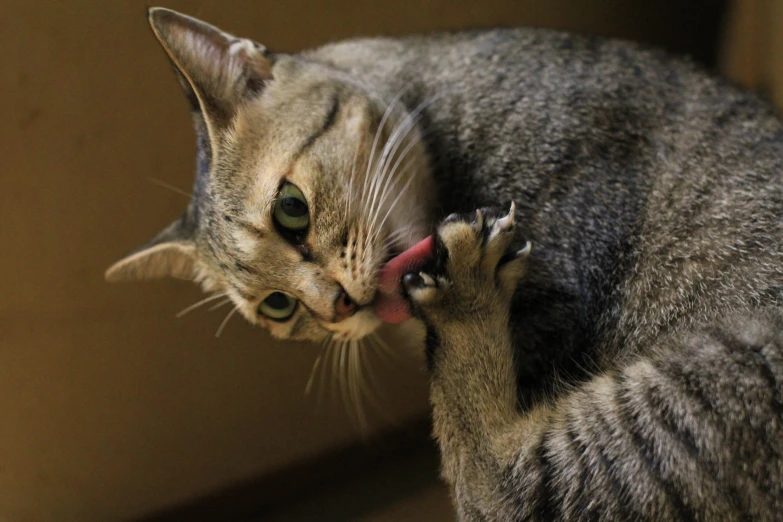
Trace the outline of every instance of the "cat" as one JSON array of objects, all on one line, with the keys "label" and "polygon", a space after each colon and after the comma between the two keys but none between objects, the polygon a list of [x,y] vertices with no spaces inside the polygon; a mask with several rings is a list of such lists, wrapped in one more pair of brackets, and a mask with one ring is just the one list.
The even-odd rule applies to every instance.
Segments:
[{"label": "cat", "polygon": [[417,317],[426,327],[434,428],[459,520],[776,520],[783,511],[783,332],[778,301],[783,292],[783,126],[770,105],[685,61],[626,42],[533,29],[476,30],[421,36],[351,40],[288,56],[173,11],[155,7],[148,12],[152,29],[172,62],[191,107],[199,144],[193,197],[184,215],[107,271],[109,281],[170,276],[195,280],[207,291],[228,296],[248,322],[266,327],[275,338],[344,341],[366,338],[382,324]]}]

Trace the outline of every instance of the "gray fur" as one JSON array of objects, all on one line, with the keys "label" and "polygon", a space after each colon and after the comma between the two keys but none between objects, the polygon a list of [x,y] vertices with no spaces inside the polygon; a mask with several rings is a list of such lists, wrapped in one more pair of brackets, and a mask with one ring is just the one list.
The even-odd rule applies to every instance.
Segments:
[{"label": "gray fur", "polygon": [[512,341],[507,324],[512,295],[527,260],[518,256],[507,261],[497,253],[512,241],[492,232],[499,222],[485,213],[482,225],[470,220],[449,219],[438,229],[439,257],[423,277],[406,277],[407,292],[427,327],[434,355],[431,388],[435,433],[443,455],[443,476],[451,487],[460,520],[624,521],[643,520],[721,521],[778,520],[783,509],[783,321],[778,311],[737,314],[716,325],[702,325],[692,331],[663,336],[646,349],[646,356],[629,359],[520,413],[517,403],[512,362]]},{"label": "gray fur", "polygon": [[[512,247],[533,241],[524,279],[510,304],[508,329],[504,300],[495,295],[486,308],[454,318],[454,306],[420,312],[429,324],[436,432],[462,520],[774,520],[782,508],[781,322],[777,308],[782,289],[783,127],[769,104],[700,70],[693,64],[623,42],[529,29],[499,30],[342,42],[293,56],[281,55],[160,9],[150,14],[156,33],[177,67],[194,108],[201,149],[195,197],[177,229],[183,235],[130,256],[110,269],[109,277],[160,275],[170,266],[189,267],[208,290],[227,291],[247,320],[266,325],[278,337],[321,339],[334,334],[356,339],[376,328],[370,313],[377,271],[387,257],[426,235],[447,214],[517,202],[519,226]],[[268,210],[282,175],[305,185],[314,220],[304,245],[287,244],[268,223]],[[368,195],[380,178],[369,175],[386,145],[402,145],[387,149],[393,165],[407,145],[413,171],[385,169],[414,188],[406,193],[393,183],[379,209],[391,218],[371,231]],[[268,324],[255,312],[259,300],[273,289],[293,294],[304,304],[288,324]],[[347,322],[333,323],[333,301],[344,287],[361,310]],[[395,141],[394,130],[419,113],[415,126]],[[181,34],[195,35],[212,46],[189,46]],[[411,221],[415,224],[404,239],[390,240]],[[476,290],[451,280],[467,296]],[[240,58],[226,52],[242,42]]]}]

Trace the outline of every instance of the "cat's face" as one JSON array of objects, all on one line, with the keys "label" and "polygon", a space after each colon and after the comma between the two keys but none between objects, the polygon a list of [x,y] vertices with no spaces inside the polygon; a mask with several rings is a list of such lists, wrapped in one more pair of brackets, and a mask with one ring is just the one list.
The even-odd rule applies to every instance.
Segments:
[{"label": "cat's face", "polygon": [[319,340],[331,334],[337,339],[359,339],[381,324],[372,311],[379,268],[390,258],[426,235],[430,221],[431,177],[416,122],[398,103],[388,103],[363,88],[360,80],[298,57],[273,55],[257,44],[233,37],[201,22],[166,10],[154,9],[149,13],[153,29],[175,65],[193,106],[200,147],[199,167],[192,200],[186,214],[149,243],[108,269],[109,280],[164,276],[189,277],[200,282],[207,291],[225,293],[248,321],[268,328],[274,337]]}]

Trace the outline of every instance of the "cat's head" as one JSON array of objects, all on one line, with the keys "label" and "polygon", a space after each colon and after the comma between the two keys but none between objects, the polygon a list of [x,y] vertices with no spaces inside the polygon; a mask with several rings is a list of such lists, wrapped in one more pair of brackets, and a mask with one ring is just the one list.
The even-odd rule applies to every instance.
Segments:
[{"label": "cat's head", "polygon": [[276,338],[320,340],[331,334],[340,339],[357,339],[374,330],[380,323],[372,312],[379,268],[390,258],[426,235],[430,214],[431,177],[415,116],[393,100],[383,100],[357,79],[333,67],[302,56],[274,54],[253,41],[237,38],[198,20],[165,9],[153,8],[148,14],[153,31],[173,63],[192,108],[199,146],[198,163],[192,199],[185,213],[152,240],[111,267],[106,274],[109,281],[173,276],[198,281],[206,291],[225,293],[249,322],[266,326]]}]

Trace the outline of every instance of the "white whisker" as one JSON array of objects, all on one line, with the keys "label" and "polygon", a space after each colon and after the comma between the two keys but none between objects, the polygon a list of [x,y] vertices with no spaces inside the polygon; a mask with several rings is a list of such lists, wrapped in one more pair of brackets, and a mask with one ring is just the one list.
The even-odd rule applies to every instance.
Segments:
[{"label": "white whisker", "polygon": [[319,353],[315,360],[310,372],[304,393],[305,396],[309,396],[314,382],[316,373],[320,365],[323,356],[331,337],[330,335],[320,343],[319,349]]},{"label": "white whisker", "polygon": [[208,311],[213,311],[221,307],[230,302],[231,302],[231,298],[226,298],[226,299],[210,307]]},{"label": "white whisker", "polygon": [[191,305],[182,310],[176,314],[177,318],[181,317],[193,310],[207,303],[226,296],[227,292],[222,293],[214,294]]},{"label": "white whisker", "polygon": [[227,315],[221,324],[216,332],[215,337],[220,337],[221,334],[223,330],[227,323],[234,314],[238,311],[239,307],[235,306]]},{"label": "white whisker", "polygon": [[179,188],[164,181],[160,180],[156,178],[148,178],[152,183],[182,195],[190,199],[192,198],[192,194],[185,191]]},{"label": "white whisker", "polygon": [[[384,217],[372,236],[372,242],[376,239],[379,233],[383,230],[383,226],[391,213],[394,209],[411,184],[416,178],[420,170],[414,170],[413,174],[410,177],[397,196],[390,205]],[[403,172],[407,172],[408,169],[414,165],[416,160],[415,158],[412,158],[405,167]]]},{"label": "white whisker", "polygon": [[408,83],[395,95],[390,104],[388,104],[377,129],[374,137],[372,145],[365,175],[365,184],[362,196],[366,206],[366,199],[365,197],[367,189],[367,180],[370,173],[370,169],[373,165],[373,161],[379,138],[388,118],[391,114],[394,108],[401,98],[410,87],[412,83]]},{"label": "white whisker", "polygon": [[[390,138],[385,145],[381,159],[376,167],[374,177],[386,181],[382,191],[383,195],[376,208],[375,204],[378,193],[377,187],[373,194],[371,209],[367,219],[370,223],[368,234],[365,240],[365,247],[370,243],[370,237],[377,237],[380,227],[376,228],[377,218],[387,197],[387,190],[389,182],[394,176],[395,167],[389,171],[388,167],[400,146],[422,118],[421,113],[442,95],[437,95],[423,101],[397,125]],[[394,166],[397,167],[407,153],[420,141],[424,134],[418,134],[417,139],[408,145],[405,152],[398,159]],[[378,176],[378,169],[382,169]],[[396,186],[396,182],[392,187]]]},{"label": "white whisker", "polygon": [[[390,171],[389,180],[394,178],[394,182],[387,190],[384,186],[384,193],[377,209],[381,209],[389,196],[397,186],[400,180],[404,178],[402,174],[406,173],[416,160],[416,158],[411,158],[401,171],[399,176],[395,176],[401,162],[414,146],[420,142],[422,135],[418,135],[416,139],[411,141],[401,154]],[[382,229],[383,225],[394,208],[394,204],[387,209],[386,214],[379,225],[376,227],[378,214],[373,216],[370,228],[372,240],[373,242]]]},{"label": "white whisker", "polygon": [[363,434],[366,430],[368,425],[364,409],[362,403],[362,376],[359,358],[361,357],[357,341],[351,341],[350,346],[350,363],[351,369],[350,374],[350,385],[354,406],[354,411],[359,428]]}]

